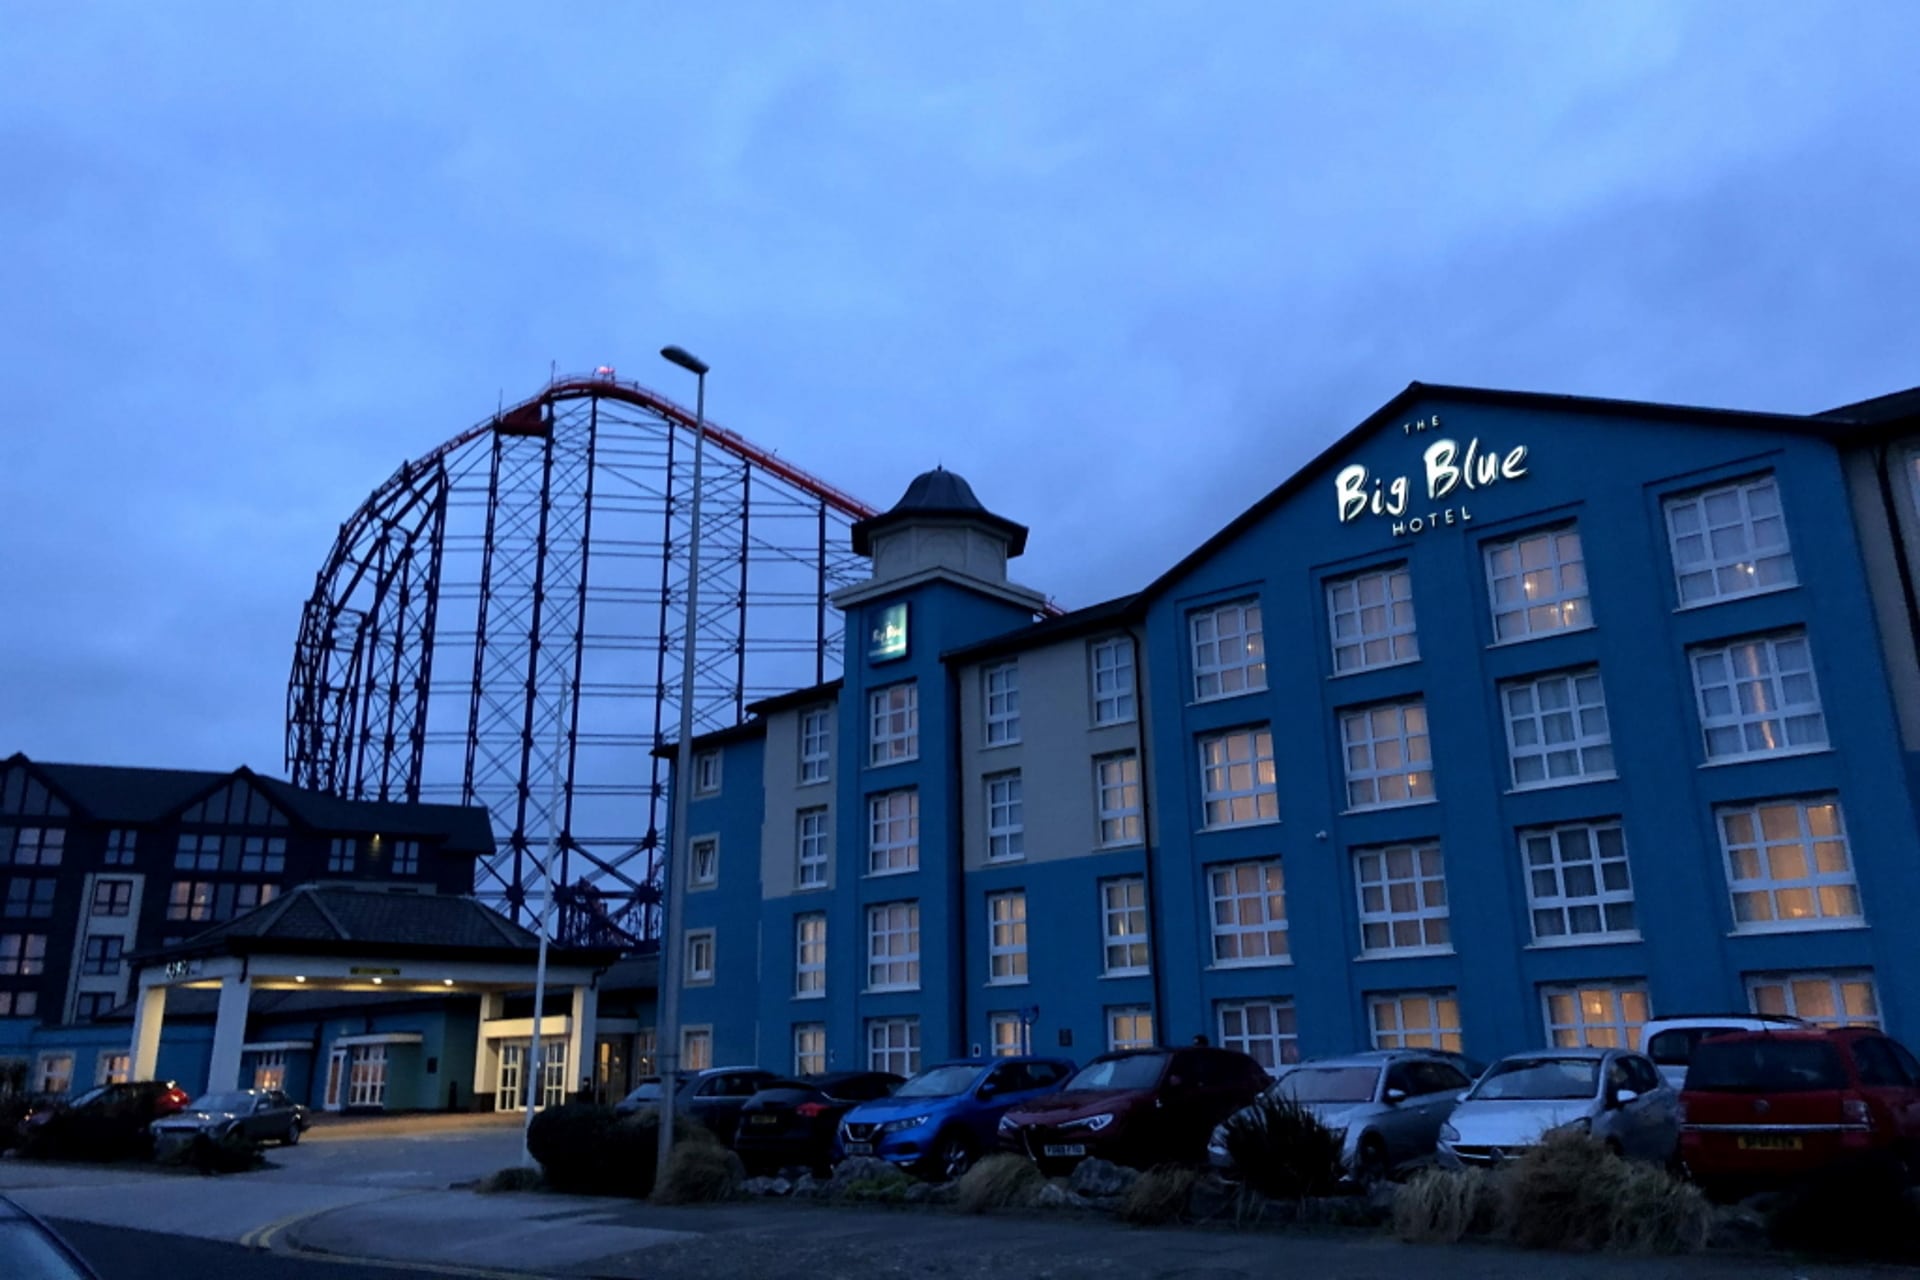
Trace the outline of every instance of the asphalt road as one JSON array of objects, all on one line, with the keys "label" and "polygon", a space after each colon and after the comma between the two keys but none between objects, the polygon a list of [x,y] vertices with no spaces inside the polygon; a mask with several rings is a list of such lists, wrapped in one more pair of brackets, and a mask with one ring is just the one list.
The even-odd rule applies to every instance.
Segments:
[{"label": "asphalt road", "polygon": [[[277,1254],[199,1239],[69,1221],[51,1223],[105,1280],[270,1280],[391,1280],[437,1274],[431,1269],[333,1261]],[[437,1272],[445,1276],[461,1272]]]}]

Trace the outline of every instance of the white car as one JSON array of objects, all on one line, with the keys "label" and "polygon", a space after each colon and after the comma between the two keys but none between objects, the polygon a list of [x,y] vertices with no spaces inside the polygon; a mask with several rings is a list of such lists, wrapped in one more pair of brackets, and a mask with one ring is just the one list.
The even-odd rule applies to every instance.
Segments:
[{"label": "white car", "polygon": [[1695,1047],[1708,1036],[1729,1032],[1809,1027],[1809,1023],[1791,1015],[1735,1014],[1684,1015],[1653,1019],[1643,1024],[1639,1048],[1655,1064],[1666,1083],[1675,1090],[1681,1089]]},{"label": "white car", "polygon": [[1673,1159],[1679,1142],[1679,1097],[1645,1056],[1625,1049],[1557,1048],[1510,1055],[1491,1065],[1440,1128],[1437,1155],[1441,1167],[1491,1166],[1518,1155],[1555,1132],[1585,1132],[1623,1157],[1665,1164]]}]

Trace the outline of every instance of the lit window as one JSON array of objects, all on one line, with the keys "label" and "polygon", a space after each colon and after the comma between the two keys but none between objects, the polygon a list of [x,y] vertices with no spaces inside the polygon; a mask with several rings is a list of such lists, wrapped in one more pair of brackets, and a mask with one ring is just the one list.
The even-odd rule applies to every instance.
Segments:
[{"label": "lit window", "polygon": [[714,929],[688,931],[685,944],[686,984],[711,984],[714,980],[716,957],[716,939]]},{"label": "lit window", "polygon": [[420,862],[420,846],[417,841],[404,840],[395,842],[391,867],[392,875],[412,875],[418,873]]},{"label": "lit window", "polygon": [[1575,672],[1550,674],[1501,685],[1501,697],[1505,715],[1513,785],[1518,789],[1615,776],[1608,717],[1598,667]]},{"label": "lit window", "polygon": [[72,1086],[73,1055],[69,1053],[42,1054],[39,1059],[38,1092],[45,1094],[67,1094]]},{"label": "lit window", "polygon": [[896,902],[869,907],[867,913],[869,942],[868,989],[873,991],[917,990],[919,986],[919,912],[917,902]]},{"label": "lit window", "polygon": [[1450,922],[1441,850],[1437,844],[1403,845],[1356,851],[1354,860],[1363,953],[1450,951]]},{"label": "lit window", "polygon": [[44,973],[47,942],[47,936],[43,934],[16,934],[0,934],[0,976],[36,976]]},{"label": "lit window", "polygon": [[1131,722],[1135,717],[1135,674],[1131,640],[1124,638],[1113,638],[1095,642],[1091,647],[1093,717],[1095,725],[1102,726]]},{"label": "lit window", "polygon": [[799,811],[797,818],[797,881],[800,887],[824,887],[827,882],[828,850],[828,811],[824,806]]},{"label": "lit window", "polygon": [[1682,606],[1707,603],[1794,585],[1796,577],[1777,485],[1771,475],[1670,498],[1665,507],[1679,600]]},{"label": "lit window", "polygon": [[1266,689],[1266,675],[1260,605],[1251,599],[1195,612],[1189,616],[1196,699],[1204,700]]},{"label": "lit window", "polygon": [[1736,930],[1748,931],[1809,928],[1858,923],[1863,916],[1838,800],[1830,796],[1806,799],[1784,799],[1721,808],[1718,813]]},{"label": "lit window", "polygon": [[824,1023],[804,1023],[793,1026],[794,1071],[798,1076],[823,1074],[827,1067],[826,1029]]},{"label": "lit window", "polygon": [[1427,1048],[1458,1052],[1463,1048],[1457,993],[1448,990],[1436,992],[1386,993],[1372,996],[1368,999],[1373,1048],[1383,1050]]},{"label": "lit window", "polygon": [[1865,970],[1751,975],[1746,982],[1751,1009],[1756,1013],[1798,1017],[1823,1026],[1864,1026],[1878,1028],[1881,1024],[1880,1008],[1872,972]]},{"label": "lit window", "polygon": [[985,777],[987,816],[988,859],[997,861],[1016,860],[1024,856],[1024,837],[1023,790],[1021,774],[1016,771]]},{"label": "lit window", "polygon": [[802,785],[827,781],[829,776],[831,743],[831,707],[816,707],[803,712],[800,717],[800,750],[799,780]]},{"label": "lit window", "polygon": [[909,1077],[920,1071],[920,1028],[918,1017],[868,1019],[868,1069]]},{"label": "lit window", "polygon": [[1335,673],[1342,674],[1411,662],[1419,657],[1408,567],[1403,564],[1388,569],[1363,573],[1328,583],[1327,594]]},{"label": "lit window", "polygon": [[1829,741],[1805,632],[1796,631],[1692,649],[1690,655],[1708,760],[1721,761],[1824,748]]},{"label": "lit window", "polygon": [[716,795],[721,790],[721,752],[716,750],[696,752],[693,762],[694,782],[694,795]]},{"label": "lit window", "polygon": [[869,873],[878,875],[915,870],[918,865],[918,792],[909,789],[876,795],[869,798],[870,837],[869,848]]},{"label": "lit window", "polygon": [[872,691],[870,698],[870,740],[869,765],[879,766],[917,759],[918,752],[917,685],[911,681]]},{"label": "lit window", "polygon": [[1219,1041],[1221,1047],[1247,1053],[1271,1074],[1281,1066],[1299,1062],[1298,1039],[1294,1004],[1288,999],[1222,1003],[1218,1009]]},{"label": "lit window", "polygon": [[1005,663],[986,668],[983,673],[985,700],[984,740],[988,747],[1018,742],[1020,738],[1020,700],[1017,664]]},{"label": "lit window", "polygon": [[1261,964],[1284,960],[1289,954],[1284,878],[1280,859],[1213,867],[1208,872],[1212,917],[1213,960],[1218,965]]},{"label": "lit window", "polygon": [[713,1066],[712,1033],[710,1026],[685,1027],[682,1034],[682,1051],[680,1069],[686,1071],[700,1071],[709,1069]]},{"label": "lit window", "polygon": [[1581,540],[1576,528],[1569,525],[1490,544],[1484,552],[1496,641],[1516,640],[1591,626],[1592,620]]},{"label": "lit window", "polygon": [[1104,948],[1104,973],[1108,976],[1147,974],[1150,964],[1150,950],[1144,877],[1137,876],[1105,880],[1101,884]]},{"label": "lit window", "polygon": [[[222,907],[216,908],[216,916],[223,919],[237,912],[244,912],[269,903],[279,895],[280,886],[276,884],[241,884],[234,886],[234,897],[232,909]],[[220,891],[223,895],[226,887],[222,886]]]},{"label": "lit window", "polygon": [[124,939],[118,936],[96,936],[85,939],[81,970],[82,974],[94,976],[116,976],[121,968]]},{"label": "lit window", "polygon": [[135,861],[136,833],[129,830],[115,830],[108,833],[103,862],[108,866],[133,866]]},{"label": "lit window", "polygon": [[328,873],[352,873],[355,869],[358,851],[358,840],[351,837],[341,837],[330,840],[327,868]]},{"label": "lit window", "polygon": [[1522,831],[1519,837],[1524,860],[1533,940],[1544,944],[1624,939],[1638,937],[1630,872],[1621,823],[1615,821],[1570,824]]},{"label": "lit window", "polygon": [[285,1051],[259,1051],[254,1057],[253,1089],[276,1090],[285,1089],[286,1069],[286,1056]]},{"label": "lit window", "polygon": [[1095,765],[1100,844],[1105,848],[1138,844],[1143,839],[1141,792],[1138,757],[1133,751],[1096,758]]},{"label": "lit window", "polygon": [[7,918],[47,918],[52,917],[58,881],[52,878],[13,877],[8,883],[4,905],[0,910]]},{"label": "lit window", "polygon": [[795,917],[796,959],[795,996],[803,998],[822,998],[826,992],[827,917],[825,913],[809,913]]},{"label": "lit window", "polygon": [[[16,866],[59,866],[62,860],[65,834],[64,828],[23,827],[12,833],[14,838],[10,861]],[[0,840],[4,840],[7,831],[0,829]]]},{"label": "lit window", "polygon": [[718,840],[713,837],[703,837],[691,841],[690,874],[690,884],[695,887],[710,887],[717,884],[717,870]]},{"label": "lit window", "polygon": [[1629,984],[1585,983],[1575,986],[1542,988],[1542,992],[1549,1042],[1556,1047],[1638,1048],[1640,1028],[1650,1017],[1649,1004],[1644,984],[1637,982]]},{"label": "lit window", "polygon": [[989,925],[989,982],[995,984],[1026,983],[1028,976],[1026,897],[1022,890],[988,895],[987,901]]},{"label": "lit window", "polygon": [[1155,1047],[1155,1035],[1151,1010],[1146,1006],[1121,1006],[1107,1008],[1107,1051],[1149,1048]]},{"label": "lit window", "polygon": [[131,1055],[126,1053],[109,1053],[100,1054],[97,1063],[96,1083],[102,1085],[128,1083],[131,1078]]},{"label": "lit window", "polygon": [[989,1013],[989,1028],[991,1043],[991,1054],[995,1057],[1015,1057],[1025,1053],[1023,1027],[1018,1013]]},{"label": "lit window", "polygon": [[175,868],[185,870],[220,870],[222,839],[219,835],[183,833],[179,836],[174,861]]},{"label": "lit window", "polygon": [[133,882],[126,880],[101,880],[95,881],[91,909],[92,916],[124,917],[130,915],[133,890]]},{"label": "lit window", "polygon": [[1277,795],[1271,731],[1265,728],[1249,728],[1203,737],[1199,742],[1202,771],[1203,825],[1211,829],[1277,820]]},{"label": "lit window", "polygon": [[1422,802],[1434,798],[1431,749],[1424,703],[1390,704],[1344,712],[1340,716],[1345,756],[1348,804],[1351,809],[1386,807]]}]

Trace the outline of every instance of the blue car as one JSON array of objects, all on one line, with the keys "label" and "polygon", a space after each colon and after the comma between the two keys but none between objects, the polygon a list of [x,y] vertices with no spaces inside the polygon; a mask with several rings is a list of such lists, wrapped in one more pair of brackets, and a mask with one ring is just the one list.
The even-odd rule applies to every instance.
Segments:
[{"label": "blue car", "polygon": [[994,1150],[999,1119],[1010,1108],[1060,1090],[1075,1070],[1070,1060],[1034,1057],[1003,1057],[954,1060],[936,1065],[913,1077],[887,1098],[859,1104],[844,1116],[836,1136],[835,1159],[875,1155],[924,1177],[941,1181],[958,1176],[980,1155]]}]

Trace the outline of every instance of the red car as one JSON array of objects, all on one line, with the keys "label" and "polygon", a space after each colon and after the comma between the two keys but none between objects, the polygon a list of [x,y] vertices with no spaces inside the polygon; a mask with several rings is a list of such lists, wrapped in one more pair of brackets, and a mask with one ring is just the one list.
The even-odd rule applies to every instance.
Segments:
[{"label": "red car", "polygon": [[1714,1188],[1778,1185],[1844,1166],[1879,1162],[1910,1177],[1920,1170],[1920,1061],[1904,1047],[1873,1028],[1738,1032],[1706,1039],[1696,1048],[1685,1078],[1680,1156],[1697,1181]]}]

